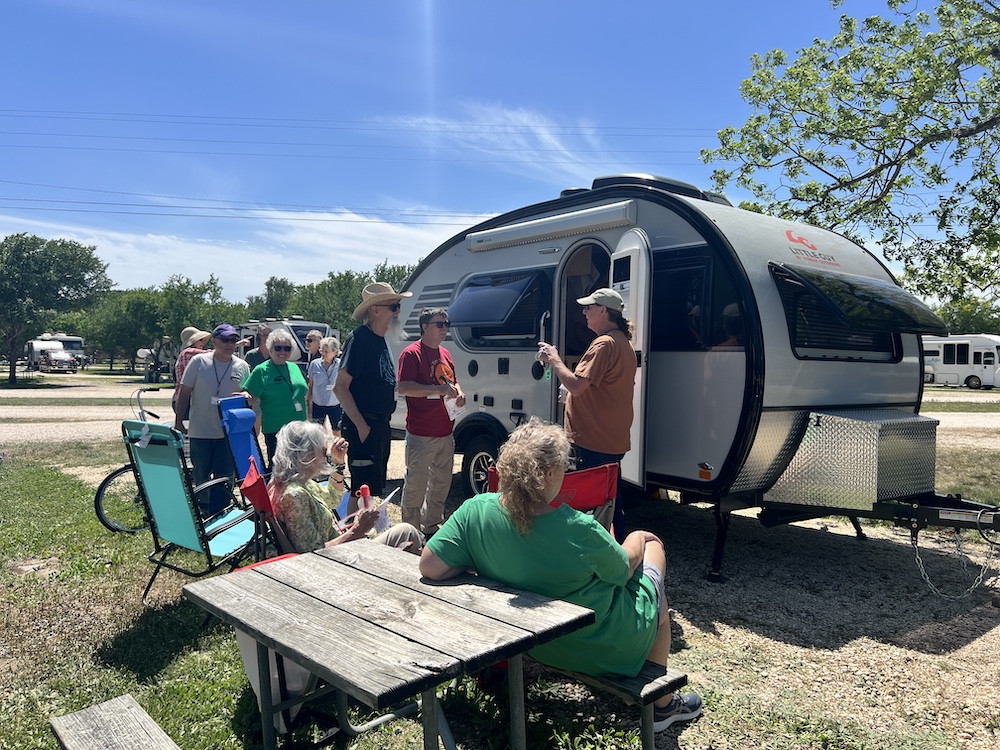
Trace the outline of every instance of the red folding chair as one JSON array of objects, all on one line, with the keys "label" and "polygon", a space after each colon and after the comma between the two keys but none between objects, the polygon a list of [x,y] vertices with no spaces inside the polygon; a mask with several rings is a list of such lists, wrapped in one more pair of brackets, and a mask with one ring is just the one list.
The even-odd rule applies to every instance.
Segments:
[{"label": "red folding chair", "polygon": [[249,468],[240,486],[240,491],[244,498],[250,502],[256,513],[257,533],[256,559],[261,560],[265,557],[267,541],[271,541],[279,555],[296,552],[276,518],[265,478],[259,471],[255,457],[249,456]]},{"label": "red folding chair", "polygon": [[[611,532],[617,492],[618,472],[618,464],[604,465],[567,473],[559,492],[550,505],[568,504],[574,509],[590,514]],[[497,492],[499,477],[495,467],[488,467],[488,491]]]}]

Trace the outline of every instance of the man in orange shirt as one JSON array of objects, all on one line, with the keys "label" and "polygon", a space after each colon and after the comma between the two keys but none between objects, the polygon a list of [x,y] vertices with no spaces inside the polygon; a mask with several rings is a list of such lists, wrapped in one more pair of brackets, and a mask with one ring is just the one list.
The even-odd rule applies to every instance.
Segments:
[{"label": "man in orange shirt", "polygon": [[[630,344],[631,334],[629,321],[623,317],[624,301],[618,293],[609,288],[602,288],[576,301],[582,308],[588,327],[596,335],[573,372],[569,369],[551,344],[539,342],[539,360],[548,364],[568,392],[565,413],[565,428],[575,449],[577,470],[618,462],[630,448],[630,431],[633,418],[632,402],[637,362],[635,352]],[[621,493],[620,488],[615,513],[615,534],[624,539],[624,518],[620,506]]]}]

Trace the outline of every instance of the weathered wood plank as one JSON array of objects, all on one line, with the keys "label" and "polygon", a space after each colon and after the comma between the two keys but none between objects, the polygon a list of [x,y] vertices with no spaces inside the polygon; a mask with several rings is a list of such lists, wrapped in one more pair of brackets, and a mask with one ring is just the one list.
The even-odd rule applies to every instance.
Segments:
[{"label": "weathered wood plank", "polygon": [[185,596],[226,622],[240,628],[270,648],[322,677],[338,688],[376,709],[401,701],[462,673],[460,660],[383,630],[374,628],[364,620],[301,593],[260,573],[259,568],[188,584],[184,590]]},{"label": "weathered wood plank", "polygon": [[113,699],[64,716],[52,718],[50,724],[57,739],[64,750],[180,750],[171,739],[142,708],[129,693]]},{"label": "weathered wood plank", "polygon": [[553,669],[583,683],[613,694],[631,705],[646,705],[687,685],[688,679],[686,674],[646,661],[640,673],[634,677],[611,675],[594,676],[565,670]]},{"label": "weathered wood plank", "polygon": [[511,587],[487,578],[464,574],[447,581],[431,582],[421,578],[418,567],[419,561],[416,556],[367,540],[354,542],[318,551],[314,554],[365,571],[428,595],[462,607],[468,610],[529,631],[535,635],[536,645],[544,643],[593,623],[596,619],[593,611],[583,607]]},{"label": "weathered wood plank", "polygon": [[[350,569],[320,555],[301,555],[279,566],[267,565],[259,567],[256,571],[368,622],[372,631],[381,628],[462,660],[470,672],[523,652],[534,645],[535,637],[532,632],[493,619],[440,599],[427,596],[424,590],[416,590],[384,579],[365,570]],[[350,576],[350,586],[344,586],[345,574]]]}]

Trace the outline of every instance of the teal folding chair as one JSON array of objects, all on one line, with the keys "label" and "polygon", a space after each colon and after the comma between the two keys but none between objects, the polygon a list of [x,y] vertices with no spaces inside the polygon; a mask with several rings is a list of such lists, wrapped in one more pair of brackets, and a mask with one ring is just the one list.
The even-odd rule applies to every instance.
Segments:
[{"label": "teal folding chair", "polygon": [[[184,438],[179,432],[165,425],[129,420],[122,423],[123,438],[135,473],[140,495],[148,516],[154,547],[149,559],[156,567],[143,593],[142,603],[147,604],[147,597],[159,572],[166,568],[194,577],[202,577],[227,564],[234,570],[250,551],[256,539],[256,529],[253,510],[245,510],[231,505],[209,519],[201,519],[194,496],[200,491],[217,483],[226,482],[228,478],[218,478],[193,488],[190,471],[184,460]],[[196,565],[179,564],[167,558],[179,550],[187,550],[198,554],[200,562]]]}]

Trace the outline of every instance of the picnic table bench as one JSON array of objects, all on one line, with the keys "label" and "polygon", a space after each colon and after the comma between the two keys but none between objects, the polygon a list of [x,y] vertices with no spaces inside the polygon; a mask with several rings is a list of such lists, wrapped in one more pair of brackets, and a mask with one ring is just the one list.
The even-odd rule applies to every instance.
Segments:
[{"label": "picnic table bench", "polygon": [[179,750],[179,748],[134,699],[132,695],[127,694],[54,719],[49,723],[63,750]]},{"label": "picnic table bench", "polygon": [[439,685],[502,660],[509,660],[508,684],[511,710],[511,747],[523,750],[526,745],[524,715],[523,654],[533,647],[594,623],[592,610],[467,574],[442,582],[427,582],[420,577],[417,556],[366,539],[276,561],[239,572],[185,585],[184,596],[256,640],[260,673],[260,701],[265,748],[273,750],[276,743],[273,717],[278,703],[272,694],[268,651],[307,669],[341,693],[338,703],[342,731],[346,730],[346,695],[380,711],[420,694],[425,749],[437,748],[439,734],[448,746],[451,736],[439,718],[440,708],[435,691]]}]

